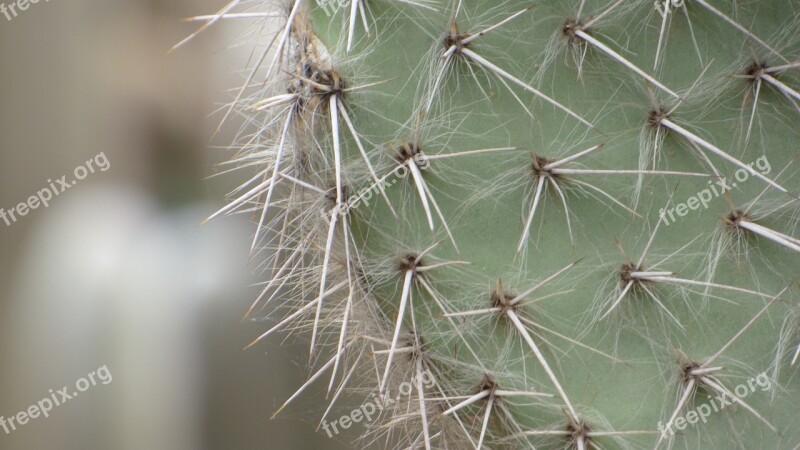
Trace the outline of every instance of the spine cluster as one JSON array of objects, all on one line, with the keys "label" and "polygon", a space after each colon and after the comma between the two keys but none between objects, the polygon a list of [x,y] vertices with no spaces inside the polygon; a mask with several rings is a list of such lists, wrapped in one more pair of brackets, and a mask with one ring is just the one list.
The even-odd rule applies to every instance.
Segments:
[{"label": "spine cluster", "polygon": [[[573,449],[652,448],[798,448],[800,325],[796,286],[800,247],[795,231],[800,215],[796,167],[800,87],[800,6],[785,1],[637,0],[548,2],[435,0],[233,1],[217,14],[200,18],[207,26],[222,20],[256,21],[254,62],[223,118],[244,117],[234,163],[252,174],[214,217],[245,211],[257,221],[251,250],[265,259],[267,283],[245,317],[269,317],[273,325],[247,347],[277,333],[298,332],[308,337],[311,375],[276,415],[314,383],[327,383],[329,403],[319,423],[327,435],[362,425],[363,445],[379,448],[568,448]],[[338,418],[335,404],[353,393],[370,403]]]}]

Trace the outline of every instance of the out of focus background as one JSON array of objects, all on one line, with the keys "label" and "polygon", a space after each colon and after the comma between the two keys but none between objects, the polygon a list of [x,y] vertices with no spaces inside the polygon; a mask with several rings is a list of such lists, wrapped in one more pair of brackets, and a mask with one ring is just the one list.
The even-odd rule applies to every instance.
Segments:
[{"label": "out of focus background", "polygon": [[230,155],[226,148],[237,128],[234,121],[212,139],[221,116],[214,111],[231,98],[251,55],[251,45],[237,45],[237,38],[250,23],[219,23],[173,54],[164,53],[200,26],[180,19],[219,11],[229,0],[40,0],[9,20],[0,16],[0,206],[7,212],[65,176],[72,181],[76,169],[93,159],[95,172],[10,225],[0,218],[0,417],[11,418],[66,386],[72,394],[78,381],[103,367],[110,376],[63,404],[8,433],[0,427],[0,450],[60,449],[69,450],[337,449],[350,447],[347,436],[331,439],[314,429],[325,406],[324,393],[316,386],[281,417],[270,421],[272,413],[309,375],[305,365],[306,345],[274,339],[243,352],[242,348],[268,326],[240,320],[265,279],[248,249],[254,228],[249,217],[239,215],[200,226],[201,221],[223,205],[225,194],[243,180],[241,173],[209,178]]}]

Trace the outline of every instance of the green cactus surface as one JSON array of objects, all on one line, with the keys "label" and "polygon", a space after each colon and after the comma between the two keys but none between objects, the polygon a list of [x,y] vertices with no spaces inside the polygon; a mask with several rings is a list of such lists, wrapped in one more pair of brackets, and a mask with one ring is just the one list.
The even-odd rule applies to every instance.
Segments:
[{"label": "green cactus surface", "polygon": [[[265,262],[267,283],[247,317],[267,320],[265,334],[252,341],[299,336],[310,344],[309,383],[298,385],[298,396],[313,382],[331,391],[319,415],[329,436],[354,427],[362,437],[356,447],[409,449],[800,449],[800,315],[797,278],[800,272],[798,145],[800,125],[800,3],[794,0],[323,0],[234,1],[215,18],[255,21],[253,63],[227,112],[248,118],[236,141],[236,164],[252,172],[221,213],[246,212],[258,223],[252,246]],[[365,403],[356,413],[336,403],[347,395]]]}]

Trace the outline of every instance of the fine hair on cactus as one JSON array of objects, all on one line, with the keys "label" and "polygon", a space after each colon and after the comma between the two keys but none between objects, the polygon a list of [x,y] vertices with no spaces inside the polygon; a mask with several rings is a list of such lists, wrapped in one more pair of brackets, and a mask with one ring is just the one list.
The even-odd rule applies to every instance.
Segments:
[{"label": "fine hair on cactus", "polygon": [[[358,432],[357,448],[436,449],[800,449],[800,237],[800,163],[800,3],[790,0],[377,0],[233,0],[218,13],[202,17],[206,27],[225,20],[252,22],[253,59],[222,115],[223,126],[234,116],[245,118],[233,146],[243,182],[213,218],[240,212],[253,216],[252,251],[264,270],[265,286],[245,316],[270,325],[246,347],[250,349],[266,339],[294,338],[308,344],[308,379],[274,414],[279,415],[313,384],[325,386],[328,396],[318,418],[330,437],[330,423]],[[345,397],[382,405],[368,420],[344,406]]]}]

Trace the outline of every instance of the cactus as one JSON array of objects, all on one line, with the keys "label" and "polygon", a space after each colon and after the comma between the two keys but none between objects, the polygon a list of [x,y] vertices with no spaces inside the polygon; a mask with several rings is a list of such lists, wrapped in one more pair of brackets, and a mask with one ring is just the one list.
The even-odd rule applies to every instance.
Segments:
[{"label": "cactus", "polygon": [[[251,247],[265,255],[267,284],[246,315],[272,324],[251,346],[268,337],[302,335],[309,343],[311,377],[277,413],[314,383],[327,385],[331,406],[320,417],[328,435],[360,426],[363,448],[799,449],[800,316],[796,280],[800,258],[797,146],[800,112],[800,4],[784,0],[577,0],[562,1],[445,0],[235,1],[207,20],[259,20],[255,62],[227,112],[248,118],[237,142],[236,165],[257,170],[215,216],[239,212],[252,213],[257,225]],[[354,393],[370,404],[352,412],[337,409],[337,400]]]}]

